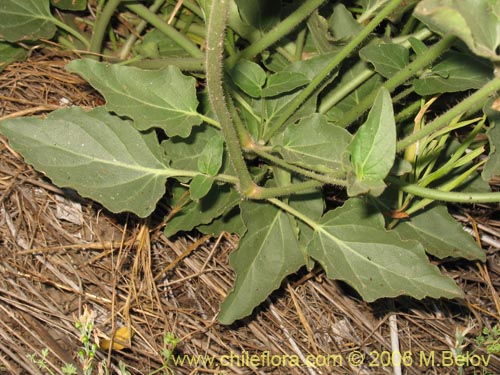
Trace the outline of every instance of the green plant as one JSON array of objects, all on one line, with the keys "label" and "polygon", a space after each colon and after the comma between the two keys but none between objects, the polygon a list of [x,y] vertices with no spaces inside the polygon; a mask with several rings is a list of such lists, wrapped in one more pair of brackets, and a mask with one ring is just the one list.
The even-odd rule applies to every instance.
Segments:
[{"label": "green plant", "polygon": [[[35,364],[42,370],[46,371],[46,373],[50,375],[54,375],[55,373],[49,366],[47,362],[47,358],[49,354],[49,348],[45,348],[41,350],[40,356],[33,354],[28,354],[28,358],[31,362]],[[61,373],[69,375],[77,374],[77,369],[71,364],[66,364],[61,368]]]},{"label": "green plant", "polygon": [[[429,262],[425,252],[439,258],[452,257],[485,260],[485,255],[439,202],[500,202],[500,193],[491,191],[486,181],[500,172],[497,102],[492,98],[500,85],[494,69],[499,60],[500,3],[492,0],[448,1],[357,0],[346,5],[318,0],[272,2],[231,0],[183,1],[183,10],[174,14],[174,3],[157,0],[145,6],[138,2],[113,0],[98,3],[96,13],[90,38],[63,25],[53,17],[47,0],[16,1],[6,0],[0,6],[0,16],[10,21],[0,25],[0,35],[8,42],[58,37],[68,47],[88,46],[91,57],[73,61],[66,68],[82,76],[106,98],[106,106],[88,111],[78,108],[61,109],[44,118],[24,118],[1,121],[0,130],[28,162],[49,176],[55,184],[76,189],[82,195],[98,201],[113,212],[130,211],[141,217],[150,216],[169,185],[169,203],[178,212],[165,226],[167,236],[195,229],[208,234],[227,230],[242,235],[239,247],[229,259],[237,275],[234,287],[222,304],[219,319],[225,325],[250,314],[289,275],[319,263],[331,278],[346,281],[367,301],[406,294],[417,298],[460,298],[463,294],[456,284]],[[122,36],[109,27],[110,18],[118,12],[132,20],[139,34],[145,30],[146,21],[153,26],[139,42],[133,33]],[[431,98],[440,94],[457,104],[428,117]],[[349,197],[341,207],[325,209],[329,193],[342,188]],[[486,164],[478,159],[490,149]],[[100,53],[106,62],[97,62],[95,53]],[[470,118],[482,111],[487,117]],[[101,47],[107,31],[109,43]]]}]

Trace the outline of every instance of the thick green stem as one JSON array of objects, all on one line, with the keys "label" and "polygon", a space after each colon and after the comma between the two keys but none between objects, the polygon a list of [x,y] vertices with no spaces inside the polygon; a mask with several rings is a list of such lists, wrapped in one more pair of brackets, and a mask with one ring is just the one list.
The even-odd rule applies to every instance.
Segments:
[{"label": "thick green stem", "polygon": [[148,22],[171,39],[181,47],[192,56],[195,58],[203,58],[204,54],[199,50],[198,46],[183,34],[179,32],[154,13],[144,6],[140,4],[128,4],[126,7]]},{"label": "thick green stem", "polygon": [[89,40],[77,31],[63,22],[56,18],[53,18],[52,22],[57,26],[63,30],[70,34],[83,43],[86,48],[90,48],[90,44]]},{"label": "thick green stem", "polygon": [[379,24],[382,20],[394,10],[404,0],[391,0],[387,6],[357,35],[340,51],[335,56],[332,60],[290,104],[286,108],[279,117],[272,127],[270,127],[264,137],[267,142],[274,134],[276,134],[290,117],[322,83],[340,64],[343,60],[349,56],[362,42]]},{"label": "thick green stem", "polygon": [[421,139],[429,135],[434,132],[444,128],[455,118],[469,111],[479,109],[483,105],[486,98],[496,91],[500,89],[500,78],[495,78],[473,94],[430,123],[423,127],[421,130],[414,133],[401,140],[397,144],[397,152],[401,151]]},{"label": "thick green stem", "polygon": [[451,192],[427,188],[414,184],[409,184],[397,178],[391,177],[387,177],[387,181],[398,186],[399,189],[407,193],[424,198],[448,202],[463,203],[496,203],[500,202],[500,192],[482,193]]},{"label": "thick green stem", "polygon": [[[426,51],[426,53],[419,56],[411,63],[406,67],[398,72],[383,84],[382,84],[390,93],[414,75],[420,70],[427,66],[442,55],[451,45],[455,38],[453,35],[443,36],[442,39]],[[346,114],[338,125],[342,127],[346,127],[355,121],[366,111],[370,108],[379,90],[373,90],[372,94],[368,95],[355,107]]]},{"label": "thick green stem", "polygon": [[95,22],[95,24],[92,35],[89,50],[89,52],[96,54],[94,58],[98,59],[97,55],[101,53],[102,43],[110,20],[121,1],[122,0],[109,0],[105,5]]},{"label": "thick green stem", "polygon": [[229,4],[231,0],[213,0],[209,16],[207,38],[206,67],[206,77],[208,93],[213,110],[220,123],[228,154],[230,160],[239,180],[239,184],[238,188],[243,195],[249,196],[254,193],[256,186],[251,177],[241,151],[241,146],[226,102],[222,81],[224,76],[222,66],[224,47],[224,35]]},{"label": "thick green stem", "polygon": [[233,66],[239,59],[250,59],[266,49],[288,34],[299,24],[324,2],[326,0],[308,0],[298,8],[284,20],[277,25],[270,31],[257,40],[253,41],[251,45],[237,54],[231,57],[227,62],[229,67]]}]

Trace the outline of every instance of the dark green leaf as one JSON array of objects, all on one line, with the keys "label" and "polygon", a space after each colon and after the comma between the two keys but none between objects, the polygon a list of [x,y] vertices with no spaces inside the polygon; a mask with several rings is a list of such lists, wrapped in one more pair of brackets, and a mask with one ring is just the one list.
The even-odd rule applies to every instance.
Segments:
[{"label": "dark green leaf", "polygon": [[309,34],[318,53],[323,54],[332,51],[332,46],[330,42],[334,38],[329,34],[328,23],[325,18],[320,15],[316,10],[309,18],[307,22],[307,26],[309,31]]},{"label": "dark green leaf", "polygon": [[195,201],[200,199],[207,195],[214,183],[214,178],[210,176],[202,175],[196,175],[192,180],[190,184],[190,195],[191,199]]},{"label": "dark green leaf", "polygon": [[230,75],[234,82],[242,91],[251,96],[257,98],[261,96],[262,87],[265,83],[266,79],[266,74],[264,70],[257,64],[253,62],[246,60],[241,60],[230,70]]},{"label": "dark green leaf", "polygon": [[496,109],[492,108],[493,105],[497,106],[500,104],[494,104],[499,101],[497,97],[496,101],[490,100],[488,101],[483,110],[488,117],[490,127],[487,132],[490,146],[490,151],[487,163],[485,165],[481,175],[484,181],[488,181],[496,176],[500,176],[500,112]]},{"label": "dark green leaf", "polygon": [[265,87],[262,91],[262,97],[270,97],[278,95],[292,91],[296,89],[309,83],[310,81],[305,75],[299,72],[283,71],[272,74],[269,77]]},{"label": "dark green leaf", "polygon": [[421,96],[434,95],[439,93],[463,91],[471,89],[479,89],[491,79],[493,78],[493,66],[486,61],[467,54],[452,52],[448,52],[442,61],[435,65],[429,73],[426,73],[413,83],[415,90]]},{"label": "dark green leaf", "polygon": [[404,68],[409,62],[409,51],[404,47],[397,44],[371,44],[361,49],[359,54],[364,60],[369,62],[374,65],[375,71],[387,78],[390,78]]},{"label": "dark green leaf", "polygon": [[485,260],[485,255],[483,250],[479,248],[477,244],[471,236],[464,231],[448,212],[444,206],[436,206],[419,213],[407,220],[397,225],[396,230],[400,235],[403,240],[415,240],[421,243],[427,252],[439,258],[443,258],[448,257]]},{"label": "dark green leaf", "polygon": [[295,164],[327,173],[333,173],[341,171],[343,168],[344,154],[352,138],[349,132],[342,128],[329,124],[324,116],[320,114],[314,114],[300,120],[298,123],[289,125],[278,142],[280,146],[280,151],[286,161]]},{"label": "dark green leaf", "polygon": [[387,175],[391,169],[394,163],[396,151],[396,129],[391,98],[389,93],[385,88],[381,88],[369,113],[366,121],[358,130],[349,146],[349,150],[351,154],[351,161],[357,184],[352,184],[352,189],[348,193],[354,195],[360,193],[360,184],[365,186],[373,195],[377,195],[381,193],[383,189],[383,180]]},{"label": "dark green leaf", "polygon": [[[233,209],[240,201],[240,195],[235,189],[228,185],[221,186],[214,184],[208,194],[197,201],[189,201],[167,224],[164,231],[165,235],[169,237],[181,231],[189,231],[201,224],[208,224],[217,218]],[[177,204],[185,193],[186,189],[179,186],[172,188],[173,193],[173,197],[169,203],[172,207]]]},{"label": "dark green leaf", "polygon": [[271,1],[265,0],[255,0],[251,1],[243,0],[235,0],[241,17],[246,23],[264,31],[269,29],[280,20],[281,6],[281,0],[275,0]]},{"label": "dark green leaf", "polygon": [[353,18],[352,13],[348,11],[344,4],[336,4],[334,7],[333,13],[329,20],[329,28],[332,33],[333,37],[338,40],[348,40],[356,35],[361,31],[363,27]]},{"label": "dark green leaf", "polygon": [[49,0],[1,0],[0,5],[0,37],[10,42],[14,42],[22,40],[36,40],[42,38],[51,39],[54,35],[56,31],[56,27],[54,24],[54,19],[50,11]]},{"label": "dark green leaf", "polygon": [[396,233],[385,231],[383,216],[359,199],[350,199],[342,207],[329,212],[319,221],[314,237],[309,246],[309,254],[321,263],[329,277],[347,282],[368,302],[385,297],[394,297],[405,294],[420,299],[425,297],[446,298],[462,297],[462,293],[453,280],[440,274],[438,268],[429,262],[421,245],[414,241],[402,241]]},{"label": "dark green leaf", "polygon": [[177,67],[172,66],[159,70],[143,70],[139,68],[102,63],[88,59],[71,61],[67,66],[68,70],[79,74],[101,93],[107,99],[106,108],[120,115],[128,116],[134,120],[134,125],[140,130],[145,130],[157,127],[163,128],[168,135],[186,137],[191,133],[192,126],[202,122],[197,112],[198,104],[195,87],[196,82],[194,78],[183,75]]},{"label": "dark green leaf", "polygon": [[239,207],[235,207],[230,211],[215,219],[209,224],[197,226],[197,230],[205,234],[210,234],[214,236],[219,236],[223,232],[235,234],[242,236],[246,230],[246,228],[241,218]]},{"label": "dark green leaf", "polygon": [[142,217],[146,217],[153,211],[157,202],[164,194],[166,178],[176,174],[161,162],[162,154],[154,133],[144,134],[137,131],[130,122],[111,115],[101,107],[87,112],[78,107],[73,107],[52,112],[46,119],[32,118],[19,118],[0,122],[0,132],[6,136],[14,149],[20,152],[28,163],[49,176],[57,186],[74,188],[82,195],[96,200],[113,212],[130,211]]},{"label": "dark green leaf", "polygon": [[22,61],[28,56],[28,52],[26,49],[10,44],[11,43],[0,42],[0,73],[6,67],[12,63],[18,61]]},{"label": "dark green leaf", "polygon": [[259,203],[247,201],[240,204],[242,218],[247,230],[240,242],[238,249],[231,254],[230,263],[236,272],[237,276],[233,290],[228,295],[222,304],[219,316],[219,321],[224,324],[229,324],[250,314],[252,310],[267,298],[271,292],[278,288],[286,276],[297,271],[305,262],[304,257],[299,247],[296,234],[286,213],[268,203]]}]

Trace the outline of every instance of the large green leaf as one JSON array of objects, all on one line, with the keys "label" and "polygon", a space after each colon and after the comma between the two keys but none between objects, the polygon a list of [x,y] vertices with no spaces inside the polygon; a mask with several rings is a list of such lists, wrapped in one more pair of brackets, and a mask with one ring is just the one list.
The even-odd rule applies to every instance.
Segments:
[{"label": "large green leaf", "polygon": [[344,4],[336,4],[333,9],[333,13],[328,22],[329,24],[329,28],[332,33],[333,37],[338,40],[348,40],[358,34],[362,29],[362,25],[357,22],[353,17],[352,13],[346,8]]},{"label": "large green leaf", "polygon": [[54,19],[50,11],[49,0],[0,0],[0,38],[12,42],[23,40],[36,40],[42,38],[51,39],[54,35],[56,31],[56,27],[54,24]]},{"label": "large green leaf", "polygon": [[284,158],[289,162],[302,166],[315,169],[327,173],[340,172],[343,166],[344,154],[352,138],[350,133],[344,129],[328,123],[325,116],[316,113],[302,119],[298,123],[289,125],[278,143],[280,151]]},{"label": "large green leaf", "polygon": [[342,207],[329,212],[318,222],[313,239],[309,246],[309,255],[320,262],[329,277],[347,282],[368,302],[385,297],[394,297],[405,294],[420,299],[426,297],[438,298],[443,297],[449,298],[462,297],[461,289],[451,279],[440,274],[438,268],[430,263],[425,254],[423,247],[417,241],[402,241],[396,232],[384,230],[384,217],[359,199],[350,199]]},{"label": "large green leaf", "polygon": [[111,115],[101,107],[88,112],[78,107],[55,111],[45,119],[33,118],[20,118],[2,121],[0,125],[0,132],[6,136],[14,149],[20,152],[28,163],[49,176],[56,185],[76,189],[81,195],[96,200],[113,212],[130,211],[142,217],[148,216],[154,209],[158,200],[164,195],[166,178],[176,174],[162,162],[162,153],[154,132],[146,134],[138,132],[130,122]]},{"label": "large green leaf", "polygon": [[404,47],[397,44],[388,44],[380,43],[378,44],[371,44],[365,47],[360,50],[360,57],[374,65],[375,71],[387,78],[389,78],[400,71],[409,63],[409,51]]},{"label": "large green leaf", "polygon": [[229,324],[250,314],[252,310],[267,298],[271,292],[279,287],[283,279],[288,275],[295,272],[305,264],[305,259],[299,247],[297,237],[288,215],[281,210],[267,203],[259,203],[247,201],[240,204],[242,219],[248,230],[240,241],[238,249],[231,254],[230,262],[237,275],[233,290],[228,295],[222,304],[219,316],[219,321],[224,324]]},{"label": "large green leaf", "polygon": [[417,240],[422,244],[427,252],[441,259],[447,257],[485,260],[485,254],[478,246],[471,236],[464,231],[448,212],[444,206],[436,206],[412,216],[410,219],[400,223],[395,229],[400,235],[403,240]]},{"label": "large green leaf", "polygon": [[101,93],[106,99],[106,109],[132,118],[138,130],[147,130],[157,126],[164,129],[167,135],[186,137],[191,133],[192,125],[199,125],[202,121],[197,112],[198,103],[195,87],[196,82],[194,78],[183,75],[177,67],[171,66],[158,70],[143,70],[139,68],[102,63],[89,59],[71,61],[67,66],[68,70],[79,74]]},{"label": "large green leaf", "polygon": [[456,36],[466,43],[469,48],[477,55],[496,61],[500,61],[500,56],[497,49],[500,45],[500,23],[499,10],[500,6],[498,1],[486,0],[423,0],[415,8],[414,15],[432,30],[441,34],[451,34]]},{"label": "large green leaf", "polygon": [[434,66],[430,72],[426,72],[417,80],[413,82],[415,92],[422,96],[433,95],[440,93],[463,91],[471,89],[479,89],[490,80],[493,78],[493,68],[489,61],[466,54],[454,52],[448,52],[443,56],[443,60]]},{"label": "large green leaf", "polygon": [[385,88],[381,88],[369,113],[366,121],[358,130],[349,146],[349,150],[351,154],[351,161],[355,178],[348,188],[349,195],[356,195],[360,193],[370,192],[374,195],[380,194],[383,190],[384,185],[383,180],[387,175],[391,169],[394,163],[396,150],[396,129],[391,98],[389,93]]}]

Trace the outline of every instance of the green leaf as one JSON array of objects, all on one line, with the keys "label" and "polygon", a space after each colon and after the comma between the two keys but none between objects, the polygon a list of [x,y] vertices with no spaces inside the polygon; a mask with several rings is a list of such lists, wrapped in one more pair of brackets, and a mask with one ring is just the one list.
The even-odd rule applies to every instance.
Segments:
[{"label": "green leaf", "polygon": [[206,144],[203,150],[198,159],[198,170],[202,173],[207,174],[210,176],[215,176],[219,171],[222,165],[223,160],[224,144],[222,137],[218,134],[211,137]]},{"label": "green leaf", "polygon": [[106,98],[106,109],[132,118],[137,129],[146,130],[156,127],[164,129],[168,136],[189,137],[193,125],[198,125],[202,122],[196,110],[198,103],[195,86],[196,82],[194,78],[183,75],[177,67],[172,66],[159,70],[143,70],[139,68],[102,63],[88,59],[71,61],[67,66],[67,70],[77,73],[85,79]]},{"label": "green leaf", "polygon": [[432,30],[442,35],[447,34],[451,34],[456,36],[466,43],[469,48],[477,55],[481,56],[494,61],[500,61],[500,57],[498,54],[498,48],[500,45],[500,21],[498,13],[494,10],[498,8],[498,2],[490,0],[423,0],[415,8],[414,15]]},{"label": "green leaf", "polygon": [[269,76],[265,87],[262,91],[262,97],[270,97],[278,95],[292,91],[309,83],[310,81],[305,75],[299,72],[282,71],[276,73]]},{"label": "green leaf", "polygon": [[246,60],[241,60],[230,70],[230,75],[236,85],[244,92],[252,97],[259,98],[261,95],[262,86],[265,84],[266,78],[266,74],[264,70],[257,64],[253,62]]},{"label": "green leaf", "polygon": [[484,113],[488,116],[490,127],[487,132],[487,134],[490,146],[490,152],[486,163],[482,172],[481,176],[484,181],[488,181],[496,176],[500,176],[500,112],[491,106],[499,100],[497,98],[495,102],[493,99],[487,102],[483,109]]},{"label": "green leaf", "polygon": [[489,62],[468,54],[453,52],[447,52],[442,61],[435,65],[429,73],[425,73],[419,79],[414,81],[413,85],[416,93],[423,96],[447,92],[455,92],[481,88],[486,83],[493,78],[493,68]]},{"label": "green leaf", "polygon": [[[351,153],[351,161],[353,169],[357,182],[365,184],[372,194],[377,195],[381,193],[380,186],[394,164],[396,151],[396,129],[391,98],[389,93],[385,88],[381,88],[369,113],[366,121],[358,130],[349,146],[349,150]],[[357,188],[353,193],[358,192]]]},{"label": "green leaf", "polygon": [[418,242],[401,240],[395,231],[385,231],[383,216],[359,199],[350,199],[340,208],[328,212],[319,222],[309,248],[309,254],[321,263],[327,274],[331,278],[345,281],[355,289],[365,301],[370,302],[380,298],[397,296],[405,294],[420,299],[427,297],[438,298],[442,297],[451,298],[462,297],[462,293],[453,280],[440,274],[438,268],[429,262],[422,247]]},{"label": "green leaf", "polygon": [[[181,231],[189,231],[201,224],[209,224],[216,218],[232,210],[240,201],[240,195],[235,189],[228,185],[221,186],[214,184],[208,194],[197,201],[190,201],[182,207],[182,210],[173,217],[167,224],[164,231],[165,235],[169,237]],[[172,206],[177,205],[186,192],[185,188],[176,185],[172,190],[173,196],[169,203]]]},{"label": "green leaf", "polygon": [[46,119],[32,118],[20,118],[2,121],[0,125],[0,132],[6,136],[13,148],[22,154],[27,162],[48,175],[57,186],[74,188],[83,196],[91,198],[101,203],[112,212],[130,211],[142,217],[148,216],[154,209],[159,199],[164,195],[166,178],[175,175],[162,161],[162,153],[154,132],[146,134],[137,131],[130,122],[111,115],[101,107],[88,112],[78,107],[73,107],[52,112]]},{"label": "green leaf", "polygon": [[21,61],[25,60],[28,55],[28,51],[26,49],[10,44],[11,43],[0,42],[0,72],[4,70],[10,64],[17,61]]},{"label": "green leaf", "polygon": [[304,256],[300,250],[295,232],[292,226],[288,215],[281,210],[267,203],[259,203],[247,201],[240,204],[242,219],[248,230],[240,241],[238,249],[231,254],[230,263],[236,272],[237,276],[233,289],[228,295],[222,304],[218,319],[223,324],[229,324],[250,314],[252,310],[267,298],[271,292],[278,288],[285,277],[290,274],[295,272],[305,264]]},{"label": "green leaf", "polygon": [[144,37],[141,43],[135,46],[134,49],[137,53],[144,57],[150,58],[171,57],[182,57],[191,56],[179,44],[175,42],[158,29],[151,29]]},{"label": "green leaf", "polygon": [[56,31],[56,27],[54,24],[54,19],[50,11],[49,0],[2,0],[0,3],[0,34],[0,38],[12,42],[23,40],[36,40],[41,38],[50,39],[53,37]]},{"label": "green leaf", "polygon": [[85,10],[87,5],[87,0],[51,0],[51,5],[63,10],[76,11]]},{"label": "green leaf", "polygon": [[201,175],[196,175],[192,180],[190,184],[190,195],[192,200],[198,200],[206,196],[212,187],[215,181],[213,177],[209,176]]},{"label": "green leaf", "polygon": [[360,57],[374,65],[375,71],[377,72],[386,78],[390,78],[404,68],[409,62],[409,51],[404,47],[397,44],[385,44],[382,43],[378,44],[371,44],[361,49],[359,53]]},{"label": "green leaf", "polygon": [[345,41],[350,39],[356,35],[361,31],[363,27],[354,19],[351,12],[346,8],[344,4],[335,4],[332,15],[329,20],[329,28],[332,34],[335,39]]},{"label": "green leaf", "polygon": [[464,231],[448,212],[444,206],[436,206],[421,212],[398,224],[395,229],[403,240],[415,240],[421,243],[427,252],[441,259],[446,257],[463,258],[471,260],[476,259],[484,261],[486,258],[483,250],[481,250],[471,236]]},{"label": "green leaf", "polygon": [[279,0],[272,1],[264,0],[255,0],[251,1],[243,0],[235,0],[241,17],[246,23],[264,31],[269,29],[280,20],[281,6],[281,1]]},{"label": "green leaf", "polygon": [[333,51],[332,50],[333,45],[329,42],[333,40],[333,36],[329,35],[328,23],[325,18],[321,16],[317,10],[312,13],[307,22],[307,27],[311,38],[318,53],[322,54]]},{"label": "green leaf", "polygon": [[327,173],[338,172],[342,170],[344,157],[343,156],[352,137],[349,132],[342,128],[332,125],[328,123],[325,116],[316,113],[302,119],[297,123],[289,125],[279,139],[278,143],[280,152],[286,161],[295,164]]},{"label": "green leaf", "polygon": [[223,232],[235,234],[242,236],[246,230],[246,228],[241,218],[239,207],[235,207],[230,211],[215,219],[210,223],[204,225],[200,225],[195,228],[203,234],[210,234],[213,236],[219,236]]}]

